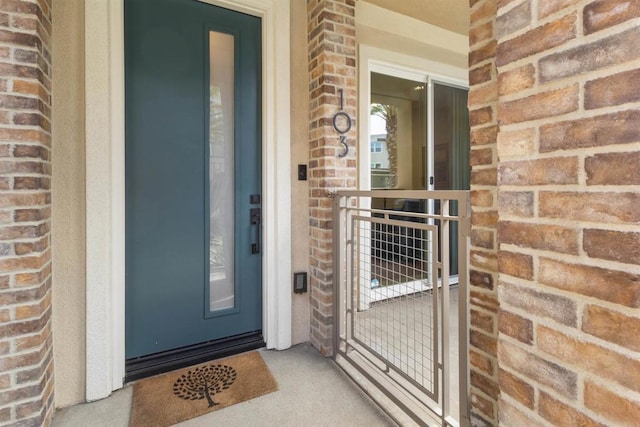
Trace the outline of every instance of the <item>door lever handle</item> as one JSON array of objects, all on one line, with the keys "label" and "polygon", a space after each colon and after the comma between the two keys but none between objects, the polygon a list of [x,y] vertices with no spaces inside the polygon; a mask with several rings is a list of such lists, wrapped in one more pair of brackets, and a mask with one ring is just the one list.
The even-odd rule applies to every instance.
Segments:
[{"label": "door lever handle", "polygon": [[260,236],[261,232],[260,228],[261,222],[261,208],[250,208],[250,224],[255,226],[256,233],[255,234],[255,240],[251,244],[251,254],[260,254]]}]

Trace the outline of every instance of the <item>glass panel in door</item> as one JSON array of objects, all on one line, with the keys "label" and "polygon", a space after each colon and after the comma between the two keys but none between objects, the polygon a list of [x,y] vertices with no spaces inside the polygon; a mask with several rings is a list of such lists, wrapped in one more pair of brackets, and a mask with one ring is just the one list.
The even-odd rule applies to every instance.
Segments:
[{"label": "glass panel in door", "polygon": [[235,252],[234,243],[234,132],[234,36],[210,30],[210,56],[209,139],[209,175],[210,207],[209,266],[209,311],[216,311],[233,308],[235,304],[234,256]]},{"label": "glass panel in door", "polygon": [[468,90],[437,83],[434,83],[434,152],[435,190],[469,190],[469,123],[467,105],[467,98]]},{"label": "glass panel in door", "polygon": [[[469,122],[467,104],[468,90],[438,83],[434,83],[434,118],[433,122],[434,142],[434,166],[435,190],[466,190],[470,189],[469,162],[470,140]],[[455,222],[451,224],[450,260],[450,273],[454,275],[458,274],[458,247],[457,242],[458,226]],[[457,214],[457,206],[455,200],[450,207],[450,214]]]},{"label": "glass panel in door", "polygon": [[[370,137],[371,167],[371,189],[426,189],[426,135],[427,131],[426,83],[373,72],[371,76]],[[385,201],[377,201],[383,205]]]},{"label": "glass panel in door", "polygon": [[[433,86],[434,110],[433,130],[434,148],[434,162],[435,190],[469,190],[469,162],[470,138],[467,103],[468,90],[434,82]],[[458,371],[458,322],[457,309],[458,291],[454,289],[451,295],[449,310],[449,322],[450,384],[457,384],[459,376]],[[457,222],[451,222],[450,227],[449,258],[450,275],[455,276],[459,273],[458,258],[458,239],[459,227]],[[449,401],[452,414],[459,414],[459,388],[454,386],[449,389]],[[450,214],[458,214],[458,207],[455,201],[450,201]],[[456,279],[450,278],[450,282],[456,283]],[[436,205],[436,212],[441,208]]]},{"label": "glass panel in door", "polygon": [[[427,133],[427,102],[425,82],[371,72],[371,93],[369,143],[370,154],[371,188],[375,190],[405,190],[426,189],[427,175],[426,151]],[[372,276],[370,280],[376,286],[391,286],[423,279],[427,277],[428,239],[421,231],[382,224],[374,224],[372,230],[373,238],[371,256]],[[419,218],[403,216],[402,212],[426,212],[428,208],[423,200],[382,198],[372,198],[371,208],[399,211],[397,215],[411,221],[420,222],[425,221]],[[399,256],[398,251],[404,252],[403,256]],[[373,216],[382,216],[375,212]]]}]

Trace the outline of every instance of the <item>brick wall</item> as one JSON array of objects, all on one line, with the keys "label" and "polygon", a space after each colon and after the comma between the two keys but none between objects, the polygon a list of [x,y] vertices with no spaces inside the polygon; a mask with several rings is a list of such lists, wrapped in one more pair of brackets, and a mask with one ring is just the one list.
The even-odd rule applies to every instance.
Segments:
[{"label": "brick wall", "polygon": [[498,0],[496,21],[498,88],[498,167],[499,363],[499,418],[502,425],[636,425],[640,419],[640,221],[640,4],[637,0],[541,1]]},{"label": "brick wall", "polygon": [[496,237],[498,197],[496,183],[497,154],[497,114],[498,86],[495,62],[496,44],[496,0],[471,0],[471,26],[469,36],[470,49],[469,58],[469,101],[471,136],[470,164],[472,168],[471,179],[472,227],[470,258],[470,348],[469,352],[471,388],[472,422],[478,426],[494,425],[497,421],[498,378],[497,355],[498,313],[497,290],[497,248]]},{"label": "brick wall", "polygon": [[[327,194],[338,189],[355,188],[357,179],[355,125],[357,97],[355,21],[355,0],[307,0],[308,32],[308,58],[310,78],[309,158],[310,254],[311,342],[325,355],[332,354],[333,319],[332,200]],[[352,118],[353,126],[347,137],[349,155],[342,158],[338,157],[343,151],[340,145],[339,136],[333,128],[332,121],[333,115],[340,110],[339,88],[344,90],[344,110]]]},{"label": "brick wall", "polygon": [[49,0],[7,0],[0,3],[0,424],[32,426],[48,425],[51,419],[53,406],[53,378],[51,318],[50,186],[50,116],[51,112],[50,93],[51,84],[50,53],[51,13]]}]

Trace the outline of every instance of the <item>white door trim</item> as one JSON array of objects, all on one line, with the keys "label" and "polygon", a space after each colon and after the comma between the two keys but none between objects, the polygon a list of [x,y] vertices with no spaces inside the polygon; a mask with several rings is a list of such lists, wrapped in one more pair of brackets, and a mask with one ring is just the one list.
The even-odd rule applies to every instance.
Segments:
[{"label": "white door trim", "polygon": [[[125,230],[124,129],[124,19],[123,0],[84,0],[85,6],[86,217],[86,401],[103,398],[123,385],[125,350],[124,308],[125,292],[124,267]],[[291,346],[291,239],[290,218],[291,213],[290,140],[290,95],[289,0],[199,0],[261,17],[263,24],[263,200],[265,249],[263,263],[263,331],[268,348],[285,349]]]}]

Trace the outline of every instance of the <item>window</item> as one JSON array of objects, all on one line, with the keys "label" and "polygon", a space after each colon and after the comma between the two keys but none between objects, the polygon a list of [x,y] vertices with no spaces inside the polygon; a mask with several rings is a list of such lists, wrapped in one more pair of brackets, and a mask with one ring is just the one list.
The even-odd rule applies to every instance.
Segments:
[{"label": "window", "polygon": [[[370,180],[372,189],[425,189],[426,159],[424,147],[426,147],[427,97],[425,86],[421,76],[409,79],[397,77],[381,73],[370,72],[370,98],[369,133],[371,144],[370,164],[380,163],[380,168],[371,167]],[[380,145],[380,151],[376,150],[375,144]]]},{"label": "window", "polygon": [[437,80],[428,75],[407,75],[408,78],[370,71],[370,94],[369,137],[371,154],[369,160],[371,165],[370,184],[372,189],[410,189],[461,190],[469,188],[469,132],[468,113],[466,105],[468,89],[462,84],[449,83]]}]

